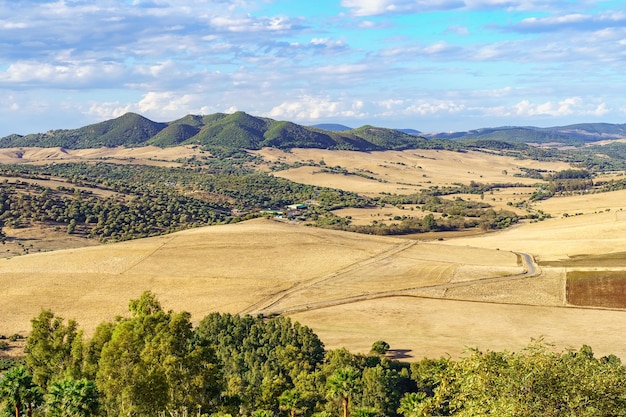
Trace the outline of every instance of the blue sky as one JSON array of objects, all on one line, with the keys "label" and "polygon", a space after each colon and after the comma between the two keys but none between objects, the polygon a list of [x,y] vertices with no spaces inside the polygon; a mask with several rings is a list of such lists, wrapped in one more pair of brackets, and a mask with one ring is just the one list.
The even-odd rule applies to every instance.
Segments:
[{"label": "blue sky", "polygon": [[61,128],[73,128],[113,118],[132,111],[156,121],[170,121],[188,114],[207,114],[240,110],[256,115],[305,124],[341,123],[355,128],[364,124],[426,131],[454,131],[506,125],[554,126],[582,122],[626,123],[626,15],[621,1],[601,0],[131,0],[0,1],[0,137],[13,133],[26,134]]}]

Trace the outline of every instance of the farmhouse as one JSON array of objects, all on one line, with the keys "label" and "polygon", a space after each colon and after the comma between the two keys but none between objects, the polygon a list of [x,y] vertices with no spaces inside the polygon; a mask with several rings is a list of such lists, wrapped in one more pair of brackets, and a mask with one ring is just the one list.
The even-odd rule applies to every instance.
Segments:
[{"label": "farmhouse", "polygon": [[292,204],[287,206],[288,209],[291,210],[304,210],[308,208],[309,207],[305,204],[299,203],[301,204]]}]

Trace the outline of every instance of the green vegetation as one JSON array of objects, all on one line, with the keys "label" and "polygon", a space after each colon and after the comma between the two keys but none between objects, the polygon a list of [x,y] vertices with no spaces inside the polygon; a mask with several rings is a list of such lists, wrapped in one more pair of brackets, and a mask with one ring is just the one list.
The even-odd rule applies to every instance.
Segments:
[{"label": "green vegetation", "polygon": [[287,122],[252,116],[242,112],[228,114],[219,113],[205,116],[189,115],[175,121],[164,123],[157,123],[133,113],[128,113],[118,118],[76,129],[52,131],[24,136],[12,135],[0,139],[0,147],[59,147],[71,149],[124,146],[140,146],[153,145],[163,147],[191,144],[201,145],[208,149],[259,149],[263,147],[274,147],[282,149],[305,148],[366,150],[400,149],[415,148],[425,140],[392,129],[376,128],[369,126],[348,131],[332,132]]},{"label": "green vegetation", "polygon": [[[473,182],[467,186],[434,187],[408,196],[391,195],[380,198],[367,198],[345,191],[296,183],[252,169],[256,160],[244,151],[225,151],[204,161],[200,167],[166,168],[140,165],[70,163],[41,166],[29,165],[0,165],[0,175],[7,177],[0,192],[0,222],[9,227],[25,227],[40,223],[47,224],[73,235],[110,242],[160,235],[192,227],[235,222],[260,215],[260,211],[270,209],[283,210],[287,205],[309,202],[307,211],[297,215],[300,220],[316,226],[372,234],[402,234],[452,230],[480,227],[486,230],[508,227],[519,220],[518,215],[505,211],[494,211],[488,203],[466,201],[458,197],[452,200],[440,197],[463,193],[483,194],[497,188],[520,186],[520,184],[483,184]],[[425,214],[399,217],[391,223],[377,222],[367,226],[352,226],[349,220],[334,216],[332,210],[349,207],[371,207],[384,204],[399,205],[409,204],[418,205]],[[374,172],[362,171],[349,172],[340,167],[327,167],[310,161],[314,165],[334,173],[374,178]],[[68,185],[53,188],[45,185],[49,180],[65,180]],[[440,213],[436,220],[430,213]]]},{"label": "green vegetation", "polygon": [[[349,192],[294,183],[265,173],[248,170],[244,165],[250,161],[235,154],[229,164],[225,158],[205,169],[176,169],[134,165],[121,165],[104,163],[90,164],[57,164],[45,166],[0,166],[0,174],[17,179],[10,182],[6,180],[0,190],[0,219],[6,226],[22,227],[41,222],[61,227],[68,232],[105,241],[117,241],[163,234],[191,227],[231,222],[252,217],[262,209],[279,208],[313,199],[318,211],[324,212],[340,207],[359,207],[368,204],[368,200]],[[63,179],[73,186],[52,188],[45,186],[45,180]],[[231,214],[234,209],[247,214],[241,215]],[[40,184],[24,180],[40,180]],[[111,194],[105,197],[102,192]]]},{"label": "green vegetation", "polygon": [[535,341],[519,352],[484,352],[474,349],[459,359],[425,359],[409,364],[386,358],[389,344],[376,340],[369,355],[353,354],[344,349],[325,351],[322,343],[310,329],[283,317],[268,318],[212,313],[193,328],[188,313],[165,311],[152,292],[146,292],[128,304],[131,316],[100,324],[91,338],[85,338],[73,321],[66,321],[45,310],[32,321],[33,329],[27,343],[26,366],[15,366],[0,376],[0,399],[5,415],[88,416],[153,415],[250,416],[357,417],[486,416],[626,416],[626,369],[615,355],[597,358],[587,345],[576,351],[558,352],[542,341]]}]

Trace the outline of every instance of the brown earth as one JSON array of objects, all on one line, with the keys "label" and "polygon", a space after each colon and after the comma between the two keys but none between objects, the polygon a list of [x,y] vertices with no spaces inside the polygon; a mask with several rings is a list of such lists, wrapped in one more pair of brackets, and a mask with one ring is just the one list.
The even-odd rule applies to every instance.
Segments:
[{"label": "brown earth", "polygon": [[[622,270],[620,271],[572,271],[567,274],[567,303],[578,306],[597,307],[626,309],[626,271]],[[625,266],[622,262],[622,268]]]}]

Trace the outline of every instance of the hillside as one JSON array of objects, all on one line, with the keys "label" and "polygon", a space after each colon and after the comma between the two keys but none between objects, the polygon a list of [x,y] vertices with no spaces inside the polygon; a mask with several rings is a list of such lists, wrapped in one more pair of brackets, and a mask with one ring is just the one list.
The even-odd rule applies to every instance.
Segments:
[{"label": "hillside", "polygon": [[252,116],[243,112],[238,112],[231,114],[218,113],[204,116],[189,115],[171,122],[157,123],[137,114],[129,113],[117,118],[75,129],[64,129],[26,135],[11,135],[0,139],[0,148],[25,147],[59,147],[67,149],[80,149],[123,146],[132,147],[153,145],[161,147],[167,147],[183,145],[199,145],[212,149],[260,149],[264,147],[272,147],[281,149],[302,148],[343,149],[365,151],[403,149],[414,148],[425,142],[423,138],[390,129],[367,126],[358,129],[335,131],[303,126],[287,121],[277,121],[272,119]]},{"label": "hillside", "polygon": [[[28,332],[29,320],[43,308],[50,308],[64,318],[77,318],[89,334],[96,324],[126,311],[127,300],[150,288],[172,309],[190,311],[196,320],[213,311],[243,313],[282,311],[317,332],[329,349],[347,346],[351,351],[367,352],[374,340],[384,339],[411,361],[427,356],[462,355],[466,346],[517,351],[534,338],[543,337],[563,348],[589,343],[600,354],[612,353],[625,358],[626,352],[614,329],[622,324],[625,311],[567,308],[563,287],[566,276],[561,265],[556,267],[542,266],[539,275],[525,276],[518,256],[509,250],[529,252],[546,259],[565,258],[576,240],[578,253],[602,253],[604,246],[597,245],[608,240],[613,251],[626,251],[624,235],[625,217],[616,217],[611,213],[548,220],[481,237],[429,242],[339,232],[261,219],[236,224],[194,229],[169,235],[102,246],[28,255],[0,261],[0,283],[11,289],[0,296],[0,312],[4,318],[1,333]],[[562,202],[575,211],[582,201],[569,200]],[[593,238],[594,227],[603,231]]]},{"label": "hillside", "polygon": [[587,143],[591,143],[605,140],[626,138],[626,124],[592,123],[581,123],[572,125],[542,128],[536,127],[524,127],[510,126],[491,128],[484,128],[462,132],[455,132],[422,134],[422,136],[459,141],[467,141],[488,140],[530,144],[528,143],[543,144],[548,143],[573,146],[580,146]]}]

